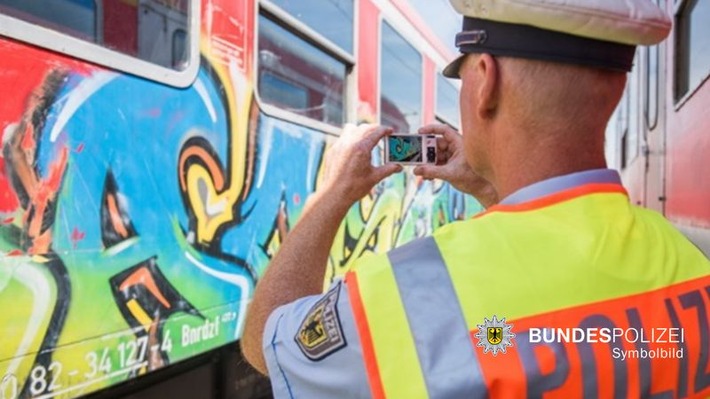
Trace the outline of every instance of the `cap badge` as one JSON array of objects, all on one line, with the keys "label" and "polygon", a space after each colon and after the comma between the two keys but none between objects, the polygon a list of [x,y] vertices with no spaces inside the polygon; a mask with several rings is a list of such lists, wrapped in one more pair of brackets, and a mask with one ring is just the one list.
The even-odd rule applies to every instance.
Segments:
[{"label": "cap badge", "polygon": [[459,47],[463,45],[474,45],[483,44],[487,38],[487,34],[485,30],[474,30],[470,31],[459,32],[456,36],[456,46]]}]

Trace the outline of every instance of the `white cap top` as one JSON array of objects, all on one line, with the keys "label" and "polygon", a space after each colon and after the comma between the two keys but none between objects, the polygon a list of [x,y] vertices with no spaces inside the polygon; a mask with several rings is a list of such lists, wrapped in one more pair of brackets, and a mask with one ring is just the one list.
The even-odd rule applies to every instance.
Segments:
[{"label": "white cap top", "polygon": [[670,32],[671,24],[670,17],[650,0],[450,0],[454,8],[464,16],[500,22],[533,26],[539,28],[589,38],[632,45],[651,45],[662,41]]}]

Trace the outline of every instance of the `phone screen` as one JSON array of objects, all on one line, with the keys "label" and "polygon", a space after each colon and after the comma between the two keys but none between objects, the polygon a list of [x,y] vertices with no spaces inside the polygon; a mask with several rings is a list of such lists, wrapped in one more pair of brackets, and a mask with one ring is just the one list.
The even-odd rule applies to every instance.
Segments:
[{"label": "phone screen", "polygon": [[423,159],[423,136],[413,135],[402,136],[392,135],[387,137],[389,150],[388,159],[389,162],[398,163],[420,163]]}]

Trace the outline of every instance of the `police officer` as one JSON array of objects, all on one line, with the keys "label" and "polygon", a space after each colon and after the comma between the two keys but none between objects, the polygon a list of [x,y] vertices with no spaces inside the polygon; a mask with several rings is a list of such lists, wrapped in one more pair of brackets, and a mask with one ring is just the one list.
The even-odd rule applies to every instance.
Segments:
[{"label": "police officer", "polygon": [[439,134],[445,165],[420,167],[414,172],[426,178],[441,178],[478,198],[489,209],[472,219],[443,226],[430,237],[417,240],[385,254],[363,258],[347,276],[321,295],[322,279],[335,232],[350,206],[368,193],[377,182],[401,169],[395,165],[371,166],[370,152],[390,130],[371,126],[348,127],[329,153],[322,182],[257,287],[247,318],[242,344],[246,359],[260,371],[269,373],[276,398],[537,398],[549,393],[564,398],[599,397],[710,397],[708,310],[710,306],[710,264],[699,251],[658,214],[631,205],[617,173],[604,168],[604,129],[622,94],[637,45],[658,43],[670,30],[669,18],[649,0],[450,0],[464,18],[463,29],[455,41],[462,54],[443,73],[462,80],[461,105],[462,136],[443,126],[427,126],[420,132]]}]

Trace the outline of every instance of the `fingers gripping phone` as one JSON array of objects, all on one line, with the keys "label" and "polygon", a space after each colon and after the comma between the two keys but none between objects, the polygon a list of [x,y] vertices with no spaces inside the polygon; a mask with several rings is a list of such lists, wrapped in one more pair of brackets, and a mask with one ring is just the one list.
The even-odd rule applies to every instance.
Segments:
[{"label": "fingers gripping phone", "polygon": [[437,158],[437,139],[435,135],[405,134],[394,133],[385,138],[385,159],[387,163],[396,163],[404,165],[436,164]]}]

